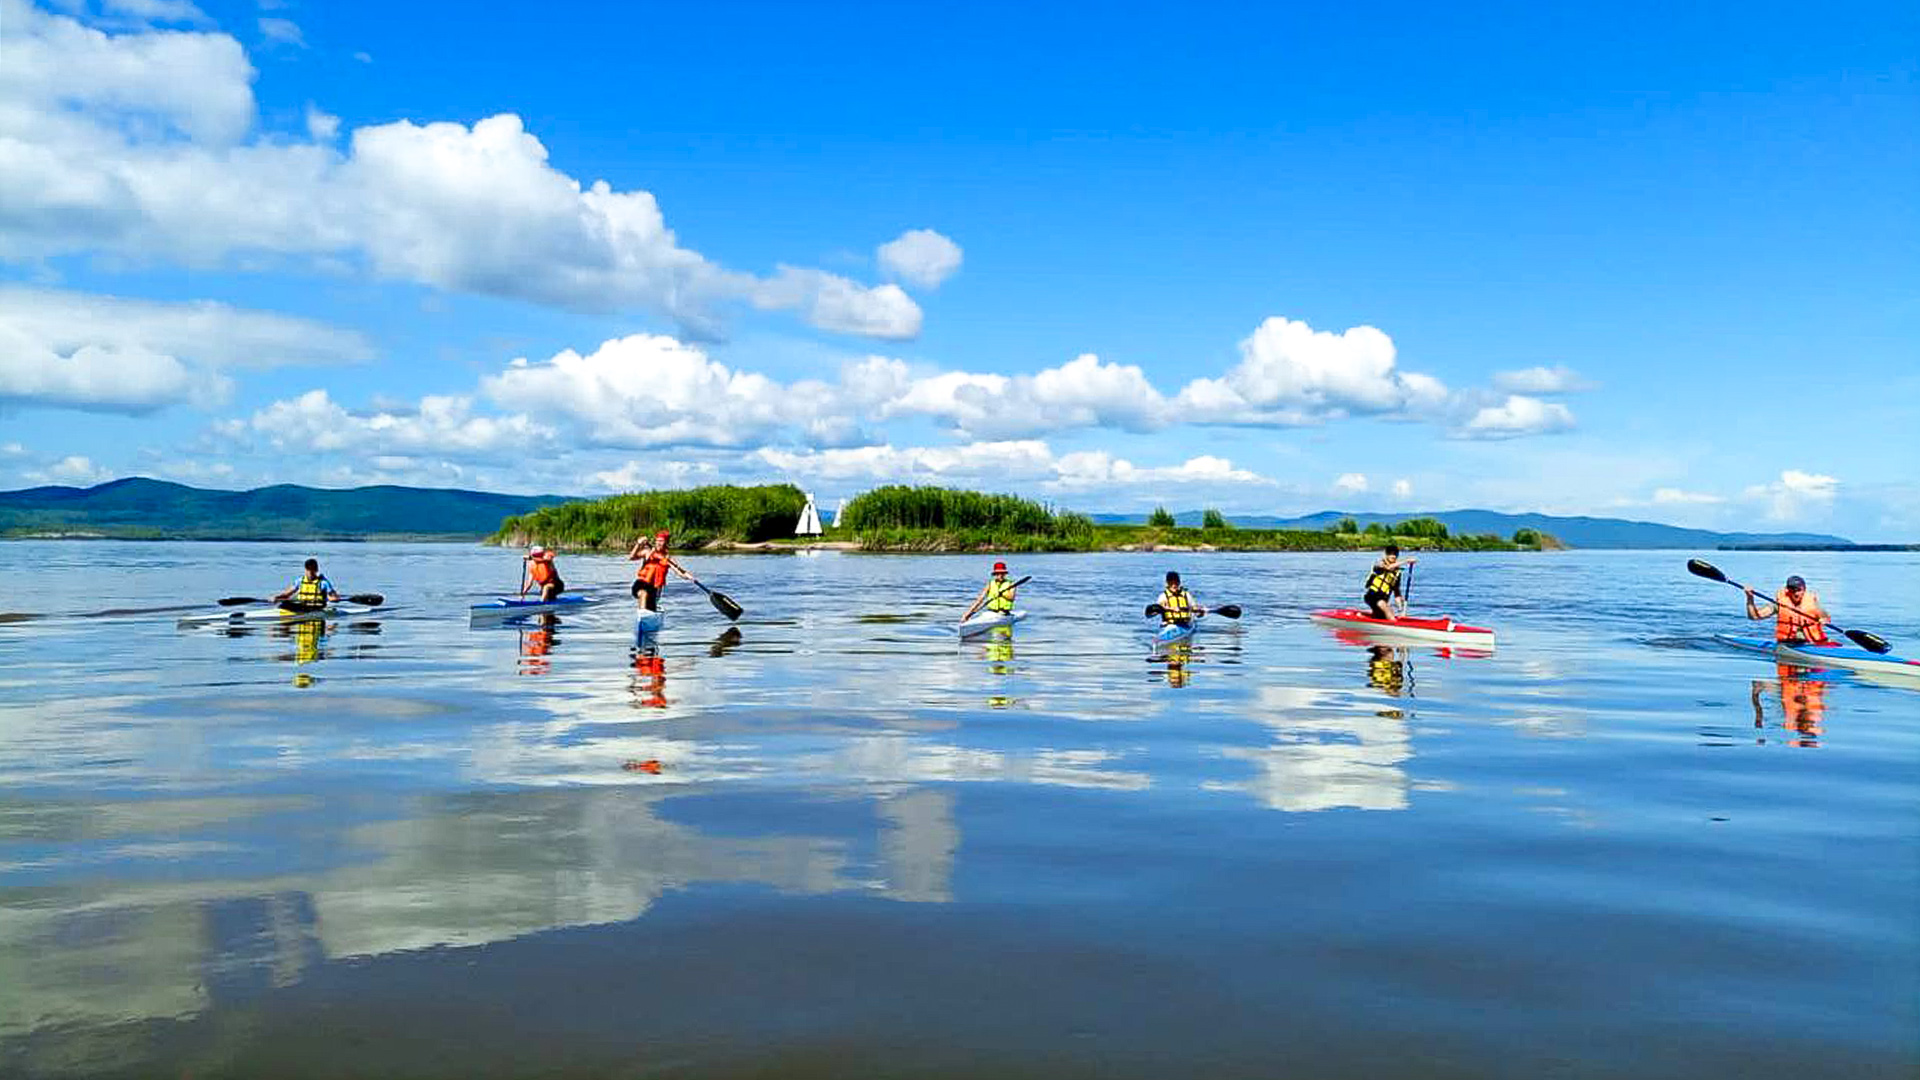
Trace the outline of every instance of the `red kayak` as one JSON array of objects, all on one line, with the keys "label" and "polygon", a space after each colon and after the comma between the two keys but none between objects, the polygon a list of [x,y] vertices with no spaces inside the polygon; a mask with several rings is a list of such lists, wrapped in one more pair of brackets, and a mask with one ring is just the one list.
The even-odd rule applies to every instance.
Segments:
[{"label": "red kayak", "polygon": [[1394,620],[1379,619],[1362,609],[1337,609],[1311,612],[1310,619],[1323,624],[1363,632],[1371,636],[1436,642],[1473,648],[1490,649],[1494,648],[1495,634],[1491,629],[1457,623],[1449,617],[1404,617]]}]

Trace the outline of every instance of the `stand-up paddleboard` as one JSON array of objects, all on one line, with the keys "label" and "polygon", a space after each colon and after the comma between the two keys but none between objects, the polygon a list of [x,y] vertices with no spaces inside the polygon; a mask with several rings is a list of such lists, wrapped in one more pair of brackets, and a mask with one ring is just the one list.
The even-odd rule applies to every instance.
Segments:
[{"label": "stand-up paddleboard", "polygon": [[1884,675],[1895,675],[1905,679],[1920,680],[1920,660],[1890,654],[1879,654],[1844,643],[1814,644],[1810,643],[1790,644],[1769,638],[1728,635],[1715,635],[1716,640],[1739,649],[1771,655],[1778,661],[1805,667],[1839,668]]},{"label": "stand-up paddleboard", "polygon": [[1364,632],[1375,637],[1430,642],[1491,650],[1495,643],[1495,635],[1492,629],[1461,624],[1448,617],[1403,617],[1396,620],[1377,619],[1369,611],[1358,609],[1334,609],[1311,612],[1310,619],[1325,625]]},{"label": "stand-up paddleboard", "polygon": [[664,613],[660,611],[641,611],[636,618],[636,637],[656,635],[664,626]]},{"label": "stand-up paddleboard", "polygon": [[996,612],[982,611],[958,624],[958,632],[961,637],[973,636],[1001,626],[1009,626],[1026,618],[1028,613],[1024,610],[1018,609],[1011,612]]},{"label": "stand-up paddleboard", "polygon": [[564,594],[551,601],[510,597],[500,597],[487,602],[470,606],[470,618],[477,620],[514,618],[527,615],[581,610],[604,602],[604,598],[575,594]]}]

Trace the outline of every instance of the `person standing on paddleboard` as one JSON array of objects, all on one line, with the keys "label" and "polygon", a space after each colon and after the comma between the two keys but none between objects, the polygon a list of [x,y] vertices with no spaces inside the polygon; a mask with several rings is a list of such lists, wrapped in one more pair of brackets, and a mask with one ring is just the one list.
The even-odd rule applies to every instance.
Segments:
[{"label": "person standing on paddleboard", "polygon": [[1743,587],[1747,600],[1747,614],[1750,619],[1759,620],[1771,617],[1776,618],[1775,641],[1789,644],[1829,644],[1824,628],[1829,620],[1816,594],[1809,590],[1802,576],[1794,575],[1787,579],[1782,590],[1776,594],[1772,602],[1761,601],[1753,587]]},{"label": "person standing on paddleboard", "polygon": [[1014,610],[1017,585],[1008,581],[1009,572],[1005,562],[999,560],[993,564],[990,578],[977,595],[960,621],[965,622],[984,606],[988,611],[998,614],[1009,614]]},{"label": "person standing on paddleboard", "polygon": [[320,571],[317,559],[310,558],[305,561],[303,577],[293,585],[274,596],[273,600],[284,609],[291,611],[318,611],[341,599],[331,583]]},{"label": "person standing on paddleboard", "polygon": [[658,601],[666,581],[669,570],[697,583],[696,579],[669,556],[670,532],[662,529],[651,539],[644,536],[637,538],[628,555],[629,560],[641,560],[641,565],[636,572],[636,579],[632,587],[632,593],[643,609],[650,612],[659,610]]},{"label": "person standing on paddleboard", "polygon": [[540,600],[547,602],[553,601],[564,591],[565,585],[554,564],[555,552],[538,545],[533,545],[524,558],[523,582],[520,594],[523,598],[534,585],[540,586]]},{"label": "person standing on paddleboard", "polygon": [[1205,614],[1206,609],[1198,604],[1192,595],[1185,590],[1177,571],[1168,571],[1165,578],[1165,588],[1158,601],[1163,625],[1192,626],[1194,619]]},{"label": "person standing on paddleboard", "polygon": [[[1363,599],[1374,618],[1392,622],[1396,619],[1391,600],[1402,592],[1401,571],[1416,564],[1416,558],[1400,562],[1398,545],[1387,544],[1381,558],[1373,567],[1364,586]],[[1405,614],[1403,602],[1401,614]]]}]

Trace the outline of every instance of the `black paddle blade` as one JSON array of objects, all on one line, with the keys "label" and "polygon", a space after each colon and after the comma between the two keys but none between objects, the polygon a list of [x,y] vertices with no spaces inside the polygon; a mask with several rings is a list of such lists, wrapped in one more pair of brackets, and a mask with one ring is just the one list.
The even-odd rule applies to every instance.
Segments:
[{"label": "black paddle blade", "polygon": [[708,594],[713,607],[730,620],[737,620],[744,614],[744,610],[729,597],[725,594],[714,590],[708,590]]},{"label": "black paddle blade", "polygon": [[1860,630],[1845,630],[1844,635],[1864,649],[1879,654],[1890,652],[1890,644],[1878,636],[1869,632]]},{"label": "black paddle blade", "polygon": [[221,598],[215,602],[220,606],[231,606],[263,604],[270,602],[258,598],[237,596]]},{"label": "black paddle blade", "polygon": [[349,602],[365,606],[379,606],[384,603],[385,598],[382,594],[374,593],[366,594],[353,594],[343,598]]},{"label": "black paddle blade", "polygon": [[1209,614],[1217,614],[1232,619],[1239,619],[1243,613],[1241,606],[1236,604],[1226,604],[1209,610]]},{"label": "black paddle blade", "polygon": [[1688,559],[1687,568],[1689,572],[1697,576],[1721,582],[1728,582],[1726,576],[1716,567],[1700,559]]},{"label": "black paddle blade", "polygon": [[1146,606],[1145,611],[1145,616],[1150,617],[1161,616],[1164,612],[1163,607],[1156,602]]}]

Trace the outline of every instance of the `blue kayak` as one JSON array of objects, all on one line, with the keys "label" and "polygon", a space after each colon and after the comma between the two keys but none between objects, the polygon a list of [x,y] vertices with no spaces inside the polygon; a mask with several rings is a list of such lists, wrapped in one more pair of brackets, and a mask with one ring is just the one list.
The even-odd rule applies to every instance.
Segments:
[{"label": "blue kayak", "polygon": [[1841,668],[1870,673],[1893,675],[1920,680],[1920,661],[1888,653],[1876,653],[1842,642],[1827,644],[1786,644],[1769,638],[1728,635],[1715,635],[1715,639],[1724,644],[1744,650],[1770,655],[1780,662],[1806,667]]},{"label": "blue kayak", "polygon": [[470,607],[470,617],[475,619],[494,618],[512,618],[526,615],[579,610],[603,602],[602,598],[576,594],[564,594],[551,601],[510,597],[502,597]]},{"label": "blue kayak", "polygon": [[1198,625],[1197,618],[1185,627],[1175,623],[1162,624],[1154,633],[1154,644],[1156,648],[1185,641],[1192,637]]}]

